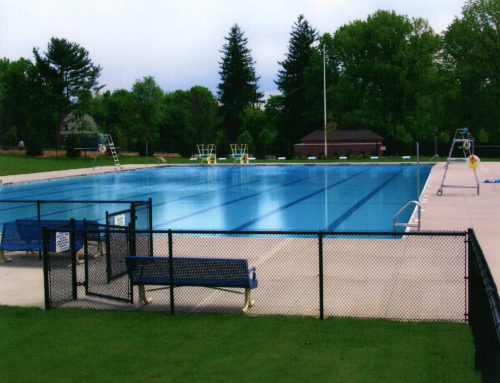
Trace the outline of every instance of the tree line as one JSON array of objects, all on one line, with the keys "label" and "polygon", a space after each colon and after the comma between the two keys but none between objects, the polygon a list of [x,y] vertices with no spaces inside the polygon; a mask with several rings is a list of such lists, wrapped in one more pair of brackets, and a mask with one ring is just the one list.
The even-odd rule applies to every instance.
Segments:
[{"label": "tree line", "polygon": [[388,155],[409,153],[417,140],[430,151],[436,139],[448,145],[456,128],[469,127],[478,144],[500,145],[500,110],[499,73],[500,41],[499,36],[500,0],[470,0],[465,3],[460,17],[456,17],[442,34],[436,34],[425,20],[380,10],[362,20],[356,20],[340,27],[333,33],[320,34],[301,14],[292,27],[286,54],[275,81],[280,93],[265,100],[259,88],[255,65],[243,30],[236,24],[231,27],[221,51],[219,66],[220,81],[215,95],[205,87],[195,86],[188,90],[164,92],[151,75],[135,81],[131,90],[122,89],[102,92],[98,79],[102,68],[92,62],[86,48],[62,38],[51,38],[45,53],[33,48],[34,61],[22,57],[18,61],[0,60],[0,138],[2,146],[9,147],[24,139],[28,154],[38,155],[47,147],[60,148],[63,119],[70,111],[76,115],[91,114],[99,123],[100,131],[111,134],[122,150],[176,152],[184,156],[191,155],[199,143],[215,143],[219,154],[227,154],[230,143],[247,143],[254,156],[263,157],[267,154],[292,155],[294,143],[314,130],[323,129],[323,75],[326,74],[327,130],[370,129],[384,137]]}]

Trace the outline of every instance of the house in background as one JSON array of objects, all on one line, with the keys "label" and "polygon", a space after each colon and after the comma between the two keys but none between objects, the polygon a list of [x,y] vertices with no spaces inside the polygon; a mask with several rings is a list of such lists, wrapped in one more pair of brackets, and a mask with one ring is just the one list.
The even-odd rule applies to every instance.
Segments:
[{"label": "house in background", "polygon": [[61,131],[61,136],[64,138],[71,134],[88,135],[96,135],[98,132],[98,127],[94,119],[91,115],[72,112],[65,116],[63,121],[63,125]]},{"label": "house in background", "polygon": [[[383,144],[384,138],[370,130],[338,130],[327,133],[327,153],[329,158],[335,155],[345,156],[349,153],[353,154],[362,153],[370,155],[381,155],[384,149]],[[316,130],[302,138],[300,143],[294,145],[294,154],[297,156],[319,156],[325,153],[324,136],[324,131],[320,130]]]}]

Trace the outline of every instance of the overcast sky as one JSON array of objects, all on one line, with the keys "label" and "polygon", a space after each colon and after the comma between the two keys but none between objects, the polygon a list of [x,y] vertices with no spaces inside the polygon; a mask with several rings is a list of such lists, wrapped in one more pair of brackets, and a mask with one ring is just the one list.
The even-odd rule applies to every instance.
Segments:
[{"label": "overcast sky", "polygon": [[240,1],[218,0],[14,0],[0,0],[0,57],[15,60],[24,57],[33,60],[32,47],[37,47],[44,53],[51,37],[65,38],[82,46],[89,51],[91,59],[103,68],[98,82],[109,90],[130,89],[135,81],[149,75],[153,76],[164,91],[186,90],[195,85],[205,86],[215,93],[219,79],[218,73],[222,47],[232,25],[237,23],[243,30],[253,57],[261,91],[271,93],[276,91],[275,80],[280,67],[278,61],[283,60],[286,53],[292,27],[301,13],[320,34],[327,32],[333,34],[338,27],[358,19],[364,20],[378,9],[394,10],[399,14],[427,19],[435,32],[442,33],[456,16],[460,16],[465,0],[262,0]]}]

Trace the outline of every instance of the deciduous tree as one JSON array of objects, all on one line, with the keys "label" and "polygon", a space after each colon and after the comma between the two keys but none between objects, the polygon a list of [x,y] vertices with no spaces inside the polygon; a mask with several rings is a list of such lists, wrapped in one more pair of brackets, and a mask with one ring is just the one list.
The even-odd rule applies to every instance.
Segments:
[{"label": "deciduous tree", "polygon": [[499,30],[500,22],[500,0],[469,0],[464,6],[461,18],[456,18],[444,34],[444,62],[452,79],[456,82],[458,93],[452,108],[450,115],[458,117],[456,127],[469,126],[477,137],[481,136],[481,140],[500,144],[500,34]]}]

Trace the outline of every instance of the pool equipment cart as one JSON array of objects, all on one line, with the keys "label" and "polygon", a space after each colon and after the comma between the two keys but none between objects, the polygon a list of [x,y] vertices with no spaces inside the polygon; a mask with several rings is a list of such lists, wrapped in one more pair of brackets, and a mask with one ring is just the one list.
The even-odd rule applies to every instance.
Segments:
[{"label": "pool equipment cart", "polygon": [[[445,167],[445,169],[441,185],[437,192],[437,196],[441,196],[444,188],[469,188],[476,189],[479,196],[480,188],[476,172],[476,168],[479,162],[479,157],[473,154],[474,146],[474,140],[469,131],[468,128],[462,128],[456,130],[451,146]],[[462,162],[465,160],[469,168],[473,169],[476,185],[477,186],[457,185],[444,184],[450,163],[458,161]],[[454,156],[456,151],[462,151],[462,156]]]},{"label": "pool equipment cart", "polygon": [[196,157],[200,158],[202,163],[205,161],[209,164],[216,164],[217,162],[216,152],[216,148],[214,144],[198,144],[197,146],[198,154],[194,157]]}]

